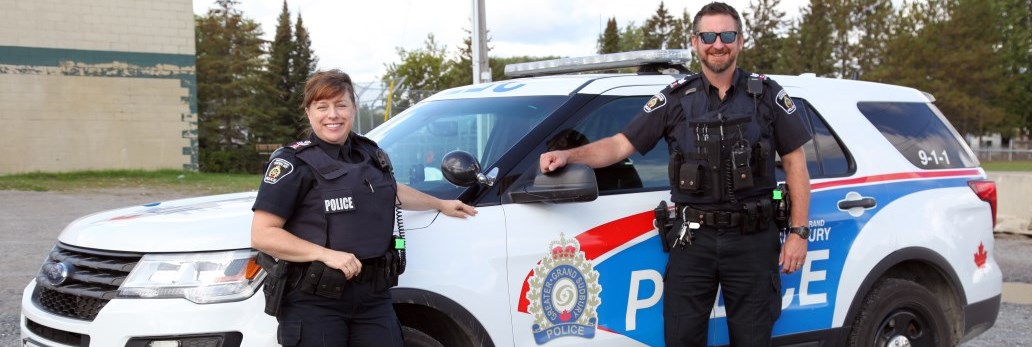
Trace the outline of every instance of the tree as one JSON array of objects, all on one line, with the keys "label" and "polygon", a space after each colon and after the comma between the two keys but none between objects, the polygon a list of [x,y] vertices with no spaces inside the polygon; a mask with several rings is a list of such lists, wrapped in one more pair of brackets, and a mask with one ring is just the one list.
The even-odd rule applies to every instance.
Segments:
[{"label": "tree", "polygon": [[792,28],[784,43],[785,47],[782,56],[778,63],[777,71],[789,74],[799,74],[805,72],[810,72],[820,76],[831,76],[834,72],[834,64],[831,59],[832,55],[831,36],[833,32],[830,14],[831,10],[827,0],[811,0],[810,4],[803,10],[802,16],[796,27]]},{"label": "tree", "polygon": [[1005,123],[1005,111],[999,100],[1005,100],[1005,70],[1003,56],[999,51],[1003,40],[1002,34],[992,25],[985,25],[985,18],[996,18],[1000,16],[993,2],[987,3],[977,0],[929,0],[925,2],[915,2],[902,9],[891,32],[892,39],[886,43],[887,51],[894,53],[883,56],[886,61],[870,74],[873,79],[913,87],[932,94],[936,99],[936,104],[961,134],[979,134],[1001,130]]},{"label": "tree", "polygon": [[856,50],[854,51],[858,69],[855,73],[843,76],[860,78],[882,64],[884,55],[891,54],[886,48],[886,43],[890,38],[891,27],[895,20],[892,4],[890,0],[859,0],[856,12],[858,25],[857,27],[859,39]]},{"label": "tree", "polygon": [[271,108],[267,97],[258,97],[272,88],[262,76],[265,65],[261,27],[254,21],[243,17],[242,13],[234,7],[238,3],[233,0],[217,0],[216,7],[203,16],[196,17],[196,50],[197,54],[199,162],[201,171],[218,172],[253,172],[258,170],[258,155],[250,144],[266,140],[258,137],[272,121],[274,115],[267,111]]},{"label": "tree", "polygon": [[668,12],[662,0],[657,9],[656,13],[646,20],[645,24],[642,29],[642,49],[665,49],[666,41],[673,30],[674,24],[674,19]]},{"label": "tree", "polygon": [[290,96],[288,104],[293,115],[294,122],[291,130],[296,133],[308,127],[308,122],[301,109],[304,96],[304,86],[309,77],[317,70],[318,59],[311,47],[311,41],[308,30],[304,25],[302,17],[298,12],[297,21],[294,30],[294,39],[291,52],[290,77]]},{"label": "tree", "polygon": [[[1005,76],[1002,82],[1006,84],[1006,97],[1004,103],[1008,118],[1007,123],[1011,126],[1022,130],[1027,135],[1032,126],[1032,1],[1024,0],[997,0],[1001,15],[998,20],[994,21],[1002,35],[1001,53],[1005,71]],[[1009,137],[1011,132],[1005,131],[1002,135]]]},{"label": "tree", "polygon": [[598,48],[597,52],[600,54],[612,53],[616,53],[620,51],[620,43],[619,30],[614,16],[607,21],[607,24],[605,30],[598,40]]},{"label": "tree", "polygon": [[619,49],[623,52],[639,50],[644,49],[643,44],[643,37],[644,35],[643,30],[632,21],[626,25],[619,36]]},{"label": "tree", "polygon": [[442,89],[446,80],[445,76],[448,67],[445,47],[438,44],[435,40],[433,34],[428,34],[423,49],[407,50],[403,48],[396,48],[401,59],[401,63],[390,63],[387,67],[387,72],[383,78],[383,82],[389,85],[392,80],[401,85],[395,85],[392,109],[392,113],[400,112],[408,107]]},{"label": "tree", "polygon": [[273,139],[274,143],[284,143],[293,137],[297,114],[295,108],[291,103],[291,94],[294,88],[291,76],[291,55],[294,48],[290,15],[286,1],[284,0],[281,13],[278,17],[275,36],[269,47],[269,57],[266,72],[269,82],[273,88],[268,91],[271,107],[268,111],[274,115],[274,123],[269,125],[270,133],[264,135]]},{"label": "tree", "polygon": [[750,10],[743,13],[745,26],[743,34],[745,38],[745,54],[740,54],[738,65],[750,71],[761,73],[770,73],[776,71],[779,56],[784,52],[784,39],[777,34],[782,31],[782,27],[787,23],[784,18],[785,13],[776,9],[781,0],[752,0],[750,4]]},{"label": "tree", "polygon": [[674,19],[672,29],[666,40],[666,49],[686,49],[690,47],[690,41],[692,30],[692,18],[687,11],[687,9],[683,10],[681,19]]}]

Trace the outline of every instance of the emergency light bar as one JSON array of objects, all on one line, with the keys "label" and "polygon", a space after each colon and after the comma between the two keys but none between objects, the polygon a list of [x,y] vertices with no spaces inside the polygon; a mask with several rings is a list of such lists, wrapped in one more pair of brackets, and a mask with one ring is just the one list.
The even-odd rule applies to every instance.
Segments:
[{"label": "emergency light bar", "polygon": [[685,49],[675,50],[648,50],[605,54],[590,56],[566,58],[524,63],[510,64],[505,66],[504,75],[511,77],[525,77],[556,74],[603,70],[644,66],[653,64],[686,65],[691,61],[691,50]]}]

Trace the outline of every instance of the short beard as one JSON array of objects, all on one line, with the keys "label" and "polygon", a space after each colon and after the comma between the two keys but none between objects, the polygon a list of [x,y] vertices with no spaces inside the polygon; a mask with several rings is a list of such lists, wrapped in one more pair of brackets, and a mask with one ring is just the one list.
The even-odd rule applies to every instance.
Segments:
[{"label": "short beard", "polygon": [[711,71],[715,73],[722,73],[735,64],[737,56],[733,59],[729,59],[726,64],[715,65],[704,59],[700,62],[704,65]]}]

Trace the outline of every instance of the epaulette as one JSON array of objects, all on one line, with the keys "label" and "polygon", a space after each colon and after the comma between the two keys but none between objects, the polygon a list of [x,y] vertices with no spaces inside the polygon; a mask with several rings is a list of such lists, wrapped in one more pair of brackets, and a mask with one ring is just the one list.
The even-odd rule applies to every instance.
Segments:
[{"label": "epaulette", "polygon": [[314,142],[307,140],[303,140],[284,146],[278,148],[269,155],[270,160],[274,158],[281,157],[289,152],[291,153],[295,153],[301,150],[314,146]]},{"label": "epaulette", "polygon": [[671,92],[675,91],[687,85],[691,82],[698,79],[701,74],[698,73],[694,74],[687,75],[670,84],[668,87]]}]

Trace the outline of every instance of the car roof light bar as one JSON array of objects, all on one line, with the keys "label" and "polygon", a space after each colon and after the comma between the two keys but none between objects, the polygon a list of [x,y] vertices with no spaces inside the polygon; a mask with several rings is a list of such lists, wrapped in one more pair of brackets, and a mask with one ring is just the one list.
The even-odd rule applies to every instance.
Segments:
[{"label": "car roof light bar", "polygon": [[504,75],[511,77],[525,77],[558,74],[604,70],[644,66],[652,64],[676,64],[687,65],[691,59],[691,50],[685,49],[675,50],[647,50],[605,54],[590,56],[566,58],[524,63],[510,64],[505,66]]}]

